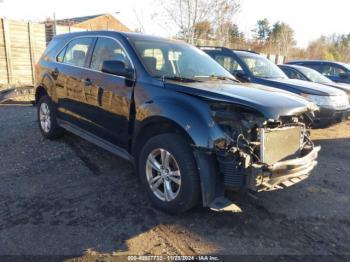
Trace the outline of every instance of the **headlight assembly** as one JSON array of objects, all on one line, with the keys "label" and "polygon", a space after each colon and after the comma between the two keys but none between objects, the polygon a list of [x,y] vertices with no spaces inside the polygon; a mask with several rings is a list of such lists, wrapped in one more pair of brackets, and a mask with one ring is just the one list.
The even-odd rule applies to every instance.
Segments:
[{"label": "headlight assembly", "polygon": [[329,96],[320,96],[316,95],[302,94],[302,96],[306,98],[310,101],[315,103],[316,105],[321,106],[340,107],[348,106],[349,105],[349,101],[347,96],[344,94],[345,95]]},{"label": "headlight assembly", "polygon": [[267,120],[259,113],[249,109],[237,107],[238,106],[227,104],[213,104],[211,107],[212,111],[213,119],[232,139],[237,139],[238,135],[242,134],[248,138],[253,138],[254,132],[254,128],[263,125],[261,124]]}]

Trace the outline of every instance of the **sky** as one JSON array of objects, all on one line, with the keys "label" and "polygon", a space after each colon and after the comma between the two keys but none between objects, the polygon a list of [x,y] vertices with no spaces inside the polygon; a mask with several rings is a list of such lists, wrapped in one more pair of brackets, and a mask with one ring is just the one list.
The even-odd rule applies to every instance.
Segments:
[{"label": "sky", "polygon": [[[295,32],[295,36],[298,46],[302,47],[306,47],[309,42],[316,39],[322,35],[350,33],[350,15],[349,17],[350,4],[349,0],[268,0],[239,0],[241,5],[240,11],[235,17],[233,22],[237,23],[241,30],[249,36],[252,36],[252,32],[257,20],[266,18],[272,23],[279,21],[285,22],[291,25]],[[40,21],[55,14],[57,19],[105,13],[113,13],[123,23],[132,29],[143,27],[146,33],[168,37],[176,33],[176,28],[172,25],[162,23],[160,17],[162,12],[161,3],[166,3],[167,0],[74,0],[0,0],[0,17],[4,17],[19,20],[29,20]]]}]

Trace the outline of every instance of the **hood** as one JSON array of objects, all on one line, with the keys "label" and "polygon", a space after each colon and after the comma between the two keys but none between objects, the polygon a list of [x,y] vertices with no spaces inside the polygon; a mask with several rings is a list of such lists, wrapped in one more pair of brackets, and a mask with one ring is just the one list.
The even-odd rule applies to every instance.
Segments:
[{"label": "hood", "polygon": [[308,111],[311,111],[314,105],[300,96],[278,89],[255,84],[237,83],[229,83],[226,81],[215,81],[188,83],[183,83],[168,81],[163,84],[167,88],[176,91],[203,98],[237,104],[254,109],[262,113],[266,118],[277,120],[280,116],[299,115]]},{"label": "hood", "polygon": [[328,83],[325,85],[333,87],[338,88],[344,91],[349,95],[350,95],[350,86],[349,84],[341,83],[331,82],[333,83],[329,83],[328,85]]},{"label": "hood", "polygon": [[342,95],[342,91],[338,89],[328,86],[325,85],[312,82],[294,79],[287,79],[289,78],[283,79],[269,79],[263,78],[265,79],[261,79],[260,83],[289,91],[296,93],[304,93],[314,95],[327,96],[338,95]]}]

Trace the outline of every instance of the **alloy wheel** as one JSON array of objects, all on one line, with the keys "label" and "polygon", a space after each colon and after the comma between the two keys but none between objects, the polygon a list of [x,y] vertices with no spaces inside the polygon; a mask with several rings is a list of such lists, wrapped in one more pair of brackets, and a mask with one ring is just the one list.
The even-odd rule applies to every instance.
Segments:
[{"label": "alloy wheel", "polygon": [[174,157],[171,153],[164,149],[159,148],[152,151],[148,156],[146,166],[146,174],[148,183],[150,188],[155,196],[161,200],[168,202],[174,200],[180,192],[181,184],[181,173],[178,165]]},{"label": "alloy wheel", "polygon": [[50,130],[51,126],[51,122],[49,106],[45,103],[41,103],[39,111],[40,124],[42,129],[45,133],[48,133]]}]

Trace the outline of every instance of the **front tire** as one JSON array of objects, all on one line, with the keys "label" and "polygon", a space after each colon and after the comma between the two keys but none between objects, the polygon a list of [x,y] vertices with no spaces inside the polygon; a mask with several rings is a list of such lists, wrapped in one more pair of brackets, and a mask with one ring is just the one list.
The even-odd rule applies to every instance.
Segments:
[{"label": "front tire", "polygon": [[143,147],[140,154],[139,161],[139,174],[143,185],[146,190],[149,197],[154,205],[158,208],[170,213],[182,213],[192,208],[197,205],[200,199],[200,186],[199,177],[195,160],[191,148],[183,137],[177,134],[161,134],[149,139]]},{"label": "front tire", "polygon": [[39,100],[37,106],[37,116],[40,130],[44,137],[50,139],[55,139],[60,137],[63,135],[64,131],[57,123],[57,111],[56,106],[51,100],[48,96],[44,95]]}]

